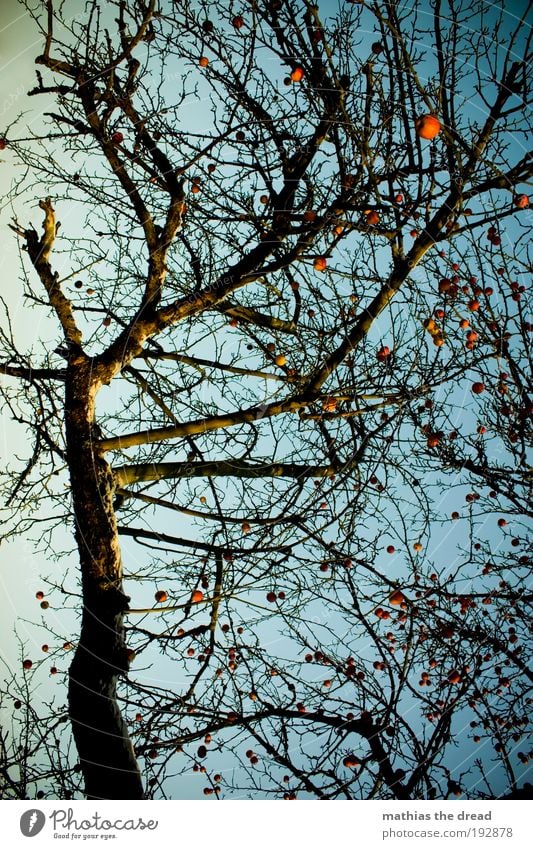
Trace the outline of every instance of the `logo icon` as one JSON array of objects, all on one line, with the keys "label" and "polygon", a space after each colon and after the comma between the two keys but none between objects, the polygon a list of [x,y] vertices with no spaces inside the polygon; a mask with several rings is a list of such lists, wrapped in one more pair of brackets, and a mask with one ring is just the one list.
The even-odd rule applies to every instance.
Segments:
[{"label": "logo icon", "polygon": [[20,821],[20,829],[23,835],[27,837],[33,837],[40,833],[45,824],[46,820],[45,814],[41,811],[37,809],[30,809],[22,814]]}]

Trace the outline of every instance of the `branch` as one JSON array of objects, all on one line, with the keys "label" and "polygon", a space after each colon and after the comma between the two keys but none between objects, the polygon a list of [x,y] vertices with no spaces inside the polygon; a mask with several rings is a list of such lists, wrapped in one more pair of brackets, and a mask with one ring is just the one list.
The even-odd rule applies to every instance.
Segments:
[{"label": "branch", "polygon": [[170,439],[181,438],[209,431],[223,429],[240,424],[249,423],[255,423],[264,418],[268,418],[286,412],[296,412],[308,404],[308,401],[300,398],[293,398],[281,402],[249,408],[241,411],[213,416],[212,417],[184,423],[178,425],[135,432],[101,440],[99,446],[102,451],[119,450],[138,445],[160,442]]},{"label": "branch", "polygon": [[272,380],[280,382],[291,382],[291,378],[284,375],[278,375],[274,373],[248,369],[223,363],[217,361],[183,355],[172,352],[156,351],[151,350],[149,351],[143,351],[141,356],[146,359],[169,360],[182,363],[193,366],[203,372],[204,368],[211,368],[251,377],[257,377],[267,380]]},{"label": "branch", "polygon": [[[205,543],[164,533],[156,532],[141,528],[136,528],[125,526],[118,526],[118,535],[127,536],[137,539],[146,539],[155,541],[159,543],[166,543],[177,546],[188,548],[197,549],[217,554],[225,554],[228,550],[228,546]],[[272,552],[272,547],[255,547],[252,549],[245,549],[232,547],[231,551],[234,556],[254,554],[264,552]],[[291,545],[279,546],[275,549],[279,552],[285,552],[291,550]]]},{"label": "branch", "polygon": [[41,379],[50,379],[64,382],[66,377],[66,370],[49,368],[34,369],[30,367],[24,367],[14,366],[0,362],[0,373],[7,376],[19,378],[32,382]]},{"label": "branch", "polygon": [[256,464],[239,460],[192,463],[184,462],[153,463],[125,465],[114,469],[115,480],[118,487],[137,482],[181,478],[228,476],[246,478],[281,477],[294,478],[326,478],[340,470],[334,465],[321,466],[301,465],[290,463],[278,463]]},{"label": "branch", "polygon": [[281,319],[271,315],[265,314],[251,308],[238,305],[233,305],[229,302],[223,301],[217,305],[217,310],[242,321],[273,330],[290,334],[297,334],[297,326],[295,322]]},{"label": "branch", "polygon": [[52,272],[49,257],[56,237],[57,229],[54,209],[50,197],[39,201],[39,207],[44,211],[43,234],[40,240],[34,228],[22,230],[16,221],[9,227],[25,239],[28,254],[33,265],[36,270],[47,293],[50,304],[54,309],[62,327],[65,339],[81,351],[82,334],[76,324],[70,301],[65,297],[60,288],[57,272]]}]

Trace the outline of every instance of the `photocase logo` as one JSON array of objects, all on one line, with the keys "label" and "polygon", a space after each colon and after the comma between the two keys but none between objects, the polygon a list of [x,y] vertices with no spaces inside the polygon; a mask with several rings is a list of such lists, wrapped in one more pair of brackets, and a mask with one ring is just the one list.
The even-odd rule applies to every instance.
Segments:
[{"label": "photocase logo", "polygon": [[44,826],[46,821],[46,818],[43,812],[37,809],[30,809],[22,814],[20,821],[20,829],[23,835],[27,837],[33,837],[40,833]]}]

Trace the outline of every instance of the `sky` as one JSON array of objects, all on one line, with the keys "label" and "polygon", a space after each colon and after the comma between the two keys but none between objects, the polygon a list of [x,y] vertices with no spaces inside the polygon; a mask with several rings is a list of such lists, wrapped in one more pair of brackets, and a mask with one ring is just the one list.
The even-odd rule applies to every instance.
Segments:
[{"label": "sky", "polygon": [[[30,125],[38,119],[37,110],[45,110],[45,103],[27,97],[27,91],[32,87],[35,78],[34,59],[41,48],[41,39],[36,36],[34,27],[27,14],[15,0],[3,0],[0,11],[0,133],[5,132],[5,128],[23,111],[27,114],[26,121]],[[0,622],[0,656],[10,664],[18,659],[18,647],[12,638],[14,622],[20,617],[36,616],[35,593],[38,589],[37,582],[43,565],[41,558],[34,555],[34,546],[27,540],[18,539],[0,546],[0,583],[6,603]],[[20,272],[17,238],[9,228],[12,211],[6,200],[13,176],[12,159],[7,149],[0,153],[0,274],[3,282],[1,295],[9,306],[15,327],[24,345],[30,344],[36,330],[24,315],[18,279]],[[24,446],[25,436],[4,411],[0,409],[0,454],[3,464]],[[20,636],[33,640],[23,623],[19,627]]]},{"label": "sky", "polygon": [[[40,577],[51,572],[52,566],[35,553],[34,545],[26,539],[18,539],[0,546],[0,584],[5,598],[4,614],[0,620],[0,656],[9,666],[19,663],[18,647],[13,638],[13,629],[16,621],[19,635],[25,641],[30,651],[37,652],[45,638],[46,630],[27,626],[23,620],[41,621],[41,616],[34,593],[41,588]],[[3,0],[0,23],[0,134],[22,111],[27,113],[25,120],[29,126],[38,121],[40,113],[47,108],[44,98],[28,98],[26,93],[34,81],[34,58],[42,48],[42,39],[35,35],[35,26],[15,0]],[[7,226],[12,212],[4,200],[13,176],[9,150],[0,152],[0,273],[4,284],[2,295],[10,307],[15,328],[24,344],[30,345],[34,336],[52,334],[52,328],[35,326],[27,320],[20,295],[18,277],[20,268],[16,237]],[[8,459],[24,446],[24,434],[0,411],[0,457]],[[53,610],[46,612],[46,623],[67,639],[71,619],[60,610],[56,615]],[[70,546],[70,535],[65,531],[64,539],[65,547]],[[185,786],[178,791],[183,799],[188,792]],[[446,546],[446,540],[443,536],[438,544]],[[25,206],[23,221],[28,217],[28,210]],[[71,557],[69,561],[75,569],[75,558]]]}]

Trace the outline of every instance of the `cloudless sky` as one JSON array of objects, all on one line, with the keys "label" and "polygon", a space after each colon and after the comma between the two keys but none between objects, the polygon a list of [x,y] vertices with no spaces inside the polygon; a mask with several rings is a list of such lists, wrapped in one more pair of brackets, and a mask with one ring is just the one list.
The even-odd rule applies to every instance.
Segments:
[{"label": "cloudless sky", "polygon": [[[35,555],[34,544],[21,538],[0,546],[0,583],[4,597],[3,614],[0,620],[0,655],[10,666],[19,663],[17,642],[13,640],[13,630],[16,620],[20,636],[28,641],[30,656],[38,653],[41,642],[45,641],[46,633],[44,629],[28,628],[21,619],[40,621],[41,615],[35,596],[36,590],[41,589],[40,575],[53,574],[53,562],[46,563],[41,555]],[[30,127],[46,109],[45,97],[28,98],[26,93],[35,81],[34,58],[42,51],[42,37],[37,33],[35,25],[16,0],[2,0],[0,8],[0,136],[19,113],[26,112],[26,123]],[[15,331],[22,349],[39,335],[54,336],[56,327],[36,326],[26,315],[20,293],[19,282],[20,266],[16,235],[7,227],[12,213],[4,198],[9,189],[13,175],[13,158],[7,149],[0,152],[0,272],[2,283],[1,294],[9,305]],[[0,453],[3,463],[19,452],[24,453],[25,435],[0,411]],[[71,616],[65,617],[61,610],[56,614],[52,609],[46,612],[46,623],[67,638],[75,635],[66,631],[74,622]],[[20,213],[22,222],[26,223],[29,218],[40,228],[40,217],[37,209],[29,209],[27,201]],[[509,3],[509,13],[519,13],[525,3]],[[65,528],[64,545],[69,548],[73,543],[69,531]],[[439,545],[446,545],[446,533],[436,539]],[[58,676],[58,680],[52,680],[50,686],[63,685]],[[77,569],[76,559],[73,555],[70,559],[73,569]],[[180,788],[181,799],[187,795],[186,787]],[[34,312],[31,315],[34,321],[39,313]],[[80,11],[85,6],[80,0]],[[369,41],[373,40],[373,34],[369,34]],[[68,658],[62,663],[65,669]],[[60,572],[66,567],[62,562]]]}]

